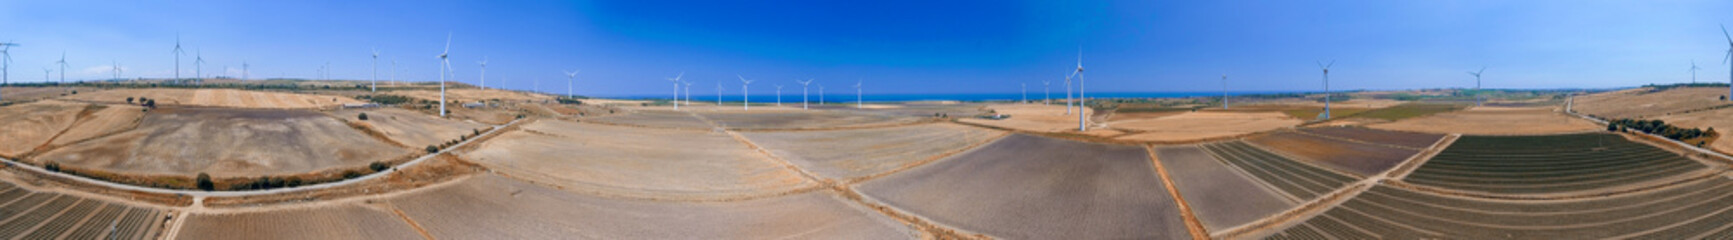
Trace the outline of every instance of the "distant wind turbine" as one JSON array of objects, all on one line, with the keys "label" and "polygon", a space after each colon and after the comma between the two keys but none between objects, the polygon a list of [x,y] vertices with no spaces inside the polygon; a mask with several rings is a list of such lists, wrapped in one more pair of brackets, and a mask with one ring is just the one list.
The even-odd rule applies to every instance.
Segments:
[{"label": "distant wind turbine", "polygon": [[[1331,99],[1329,88],[1328,79],[1329,67],[1333,66],[1334,60],[1333,60],[1328,64],[1324,64],[1322,61],[1318,62],[1319,67],[1322,69],[1323,73],[1324,95],[1324,102],[1325,104],[1324,111],[1322,114],[1322,119],[1327,120],[1331,118],[1330,111],[1330,97]],[[1477,90],[1478,88],[1478,81],[1477,83]]]},{"label": "distant wind turbine", "polygon": [[1081,48],[1079,48],[1077,67],[1073,75],[1077,79],[1078,87],[1078,115],[1079,131],[1087,131],[1086,118],[1088,114],[1083,111],[1086,106],[1086,101],[1084,83],[1084,68],[1081,63]]},{"label": "distant wind turbine", "polygon": [[447,115],[446,104],[446,81],[445,76],[451,67],[448,56],[450,43],[451,42],[452,34],[448,32],[448,40],[444,50],[438,57],[440,60],[441,68],[439,73],[440,75],[440,104],[439,113],[440,117],[444,117]]},{"label": "distant wind turbine", "polygon": [[1694,62],[1694,60],[1692,60],[1690,69],[1688,70],[1690,71],[1692,75],[1692,79],[1691,84],[1697,84],[1696,71],[1700,69]]},{"label": "distant wind turbine", "polygon": [[1030,102],[1027,99],[1027,83],[1020,83],[1020,84],[1022,91],[1022,99],[1021,103],[1026,104]]},{"label": "distant wind turbine", "polygon": [[1228,109],[1228,95],[1227,78],[1226,74],[1223,74],[1222,77],[1223,94],[1221,100],[1223,110]]},{"label": "distant wind turbine", "polygon": [[179,57],[185,54],[183,50],[180,43],[180,38],[177,32],[175,45],[172,53],[175,55],[175,71],[174,75],[175,79],[174,79],[176,84],[180,83],[181,79],[179,76]]},{"label": "distant wind turbine", "polygon": [[243,67],[242,75],[243,75],[241,79],[244,80],[248,79],[249,71],[250,64],[249,64],[244,60],[242,65]]},{"label": "distant wind turbine", "polygon": [[1467,72],[1476,78],[1476,85],[1474,95],[1476,102],[1476,106],[1483,106],[1483,97],[1481,91],[1481,80],[1482,74],[1487,67],[1483,67],[1483,68],[1477,71]]},{"label": "distant wind turbine", "polygon": [[810,78],[809,80],[805,81],[796,80],[796,82],[802,85],[803,99],[802,106],[804,110],[809,109],[808,102],[808,94],[807,90],[809,85],[813,82]]},{"label": "distant wind turbine", "polygon": [[686,104],[689,108],[691,103],[691,98],[690,87],[693,82],[689,81],[682,81],[679,83],[683,83],[685,87],[685,106]]},{"label": "distant wind turbine", "polygon": [[722,95],[723,89],[722,85],[720,81],[717,81],[717,88],[716,88],[718,93],[716,97],[717,101],[717,105],[718,107],[722,106]]},{"label": "distant wind turbine", "polygon": [[44,68],[45,75],[44,76],[44,82],[46,83],[51,81],[51,76],[53,69],[51,68]]},{"label": "distant wind turbine", "polygon": [[680,89],[680,85],[681,81],[680,80],[683,76],[683,71],[674,78],[667,78],[674,84],[675,88],[675,100],[673,109],[677,111],[679,110],[680,102],[679,103]]},{"label": "distant wind turbine", "polygon": [[1050,92],[1049,92],[1051,80],[1042,80],[1043,88],[1043,105],[1051,105],[1050,100]]},{"label": "distant wind turbine", "polygon": [[818,84],[821,106],[826,104],[825,101],[825,94],[824,87],[822,84]]},{"label": "distant wind turbine", "polygon": [[781,96],[780,91],[783,87],[783,85],[779,84],[775,84],[774,86],[776,89],[776,106],[780,107],[781,106],[782,106],[780,99]]},{"label": "distant wind turbine", "polygon": [[581,72],[581,69],[576,71],[568,71],[564,73],[568,76],[568,85],[567,98],[575,98],[574,92],[573,94],[572,88],[575,77],[575,75]]},{"label": "distant wind turbine", "polygon": [[[1729,60],[1733,60],[1733,35],[1729,35],[1724,25],[1721,26],[1724,33],[1724,37],[1726,37],[1728,41],[1729,45],[1729,49],[1727,52],[1726,58],[1724,58],[1724,64],[1728,64]],[[1729,96],[1728,100],[1733,100],[1733,67],[1730,67],[1730,75]]]},{"label": "distant wind turbine", "polygon": [[370,92],[377,92],[377,64],[379,55],[379,51],[375,49],[371,49],[372,55],[372,77],[370,85]]},{"label": "distant wind turbine", "polygon": [[738,79],[739,77],[743,84],[743,110],[749,110],[749,84],[753,82],[753,80],[749,80],[744,78],[743,76],[737,75]]},{"label": "distant wind turbine", "polygon": [[56,65],[60,67],[60,77],[59,82],[64,85],[64,81],[65,69],[68,65],[68,64],[65,59],[66,55],[64,51],[63,52],[62,58],[58,61],[56,61]]},{"label": "distant wind turbine", "polygon": [[484,56],[484,60],[478,62],[481,68],[480,73],[480,87],[483,91],[487,89],[485,83],[485,76],[486,68],[488,63],[487,58],[488,57]]},{"label": "distant wind turbine", "polygon": [[9,47],[18,46],[20,45],[13,42],[0,42],[0,86],[3,86],[9,83],[9,64],[12,60],[9,54]]},{"label": "distant wind turbine", "polygon": [[206,62],[202,58],[202,47],[196,51],[195,62],[195,82],[199,82],[202,83],[203,76],[202,73],[202,64]]},{"label": "distant wind turbine", "polygon": [[857,79],[857,83],[853,87],[857,89],[857,109],[861,109],[865,107],[863,107],[864,100],[863,102],[862,91],[863,82],[864,81]]}]

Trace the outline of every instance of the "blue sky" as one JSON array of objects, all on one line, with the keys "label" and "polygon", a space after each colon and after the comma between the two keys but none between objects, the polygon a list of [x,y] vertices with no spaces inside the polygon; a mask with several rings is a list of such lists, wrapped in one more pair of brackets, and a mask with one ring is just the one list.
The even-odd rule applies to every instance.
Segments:
[{"label": "blue sky", "polygon": [[489,59],[488,84],[528,90],[539,79],[545,91],[565,86],[562,70],[582,70],[576,82],[579,94],[618,95],[666,94],[673,89],[666,79],[684,71],[695,92],[713,92],[718,80],[732,93],[740,89],[736,74],[754,79],[754,93],[769,93],[773,84],[795,85],[795,79],[814,79],[837,90],[863,79],[870,93],[1002,93],[1019,91],[1019,82],[1037,89],[1042,80],[1059,80],[1074,66],[1080,45],[1091,91],[1217,91],[1224,72],[1235,91],[1311,91],[1321,89],[1316,61],[1337,60],[1331,76],[1334,89],[1390,89],[1472,87],[1473,78],[1463,72],[1486,66],[1487,88],[1593,88],[1690,81],[1689,63],[1697,60],[1699,81],[1728,81],[1728,66],[1721,61],[1728,46],[1717,24],[1733,22],[1733,1],[902,1],[401,1],[0,1],[0,41],[14,40],[12,80],[42,81],[42,70],[66,52],[69,79],[108,79],[111,60],[120,62],[127,76],[166,77],[173,75],[172,48],[177,32],[189,55],[182,58],[182,75],[193,75],[192,54],[202,51],[205,73],[237,75],[242,61],[250,62],[253,77],[313,77],[329,61],[336,79],[369,79],[371,47],[381,51],[380,78],[389,78],[390,61],[396,59],[399,79],[435,81],[438,55],[449,31],[457,80],[474,83],[480,73],[476,61]]}]

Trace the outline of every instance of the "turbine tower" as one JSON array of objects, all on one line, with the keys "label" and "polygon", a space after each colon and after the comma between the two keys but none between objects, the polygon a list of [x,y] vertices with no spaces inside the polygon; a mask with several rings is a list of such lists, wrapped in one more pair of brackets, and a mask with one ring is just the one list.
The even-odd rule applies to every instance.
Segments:
[{"label": "turbine tower", "polygon": [[121,68],[116,61],[111,64],[111,71],[114,75],[115,80],[120,78],[120,74]]},{"label": "turbine tower", "polygon": [[717,81],[717,88],[716,88],[718,93],[716,97],[717,101],[717,106],[722,106],[722,94],[723,90],[722,85],[720,81]]},{"label": "turbine tower", "polygon": [[774,86],[776,89],[776,106],[780,107],[781,106],[782,106],[780,99],[781,95],[780,96],[780,91],[783,87],[783,85],[779,84],[775,84]]},{"label": "turbine tower", "polygon": [[202,64],[206,62],[202,58],[202,48],[196,51],[195,62],[195,78],[197,82],[202,83],[203,76],[202,73]]},{"label": "turbine tower", "polygon": [[1084,68],[1081,63],[1081,49],[1079,49],[1078,62],[1077,67],[1073,75],[1077,79],[1078,87],[1078,94],[1077,98],[1078,102],[1078,114],[1079,132],[1087,131],[1086,118],[1088,114],[1083,111],[1085,107],[1086,100],[1085,93],[1083,71],[1084,73]]},{"label": "turbine tower", "polygon": [[826,104],[825,101],[824,95],[825,97],[824,85],[820,84],[818,84],[818,86],[820,94],[820,104],[821,106],[825,104]]},{"label": "turbine tower", "polygon": [[58,61],[56,63],[60,68],[60,77],[59,82],[64,85],[64,81],[65,69],[68,64],[65,59],[65,53],[63,50],[63,53],[62,58]]},{"label": "turbine tower", "polygon": [[1476,85],[1474,95],[1476,102],[1477,107],[1483,105],[1483,101],[1480,90],[1481,90],[1481,78],[1482,74],[1487,67],[1483,67],[1483,68],[1477,71],[1467,72],[1476,78]]},{"label": "turbine tower", "polygon": [[53,69],[51,68],[44,68],[45,75],[44,76],[44,83],[50,82]]},{"label": "turbine tower", "polygon": [[394,57],[392,61],[391,60],[392,66],[391,71],[390,80],[393,85],[397,84],[395,78],[395,74],[397,73],[396,68],[397,66],[397,62]]},{"label": "turbine tower", "polygon": [[440,62],[441,68],[439,73],[440,77],[440,104],[439,113],[440,117],[446,117],[447,113],[446,106],[446,82],[445,77],[448,70],[451,67],[449,61],[448,55],[450,42],[451,42],[452,34],[448,32],[448,41],[442,53],[438,55]]},{"label": "turbine tower", "polygon": [[1049,80],[1044,80],[1042,81],[1043,87],[1043,105],[1051,105],[1050,100],[1050,85],[1051,81]]},{"label": "turbine tower", "polygon": [[485,83],[485,75],[486,67],[488,62],[486,56],[484,56],[484,60],[477,62],[481,67],[480,76],[480,87],[483,91],[487,89]]},{"label": "turbine tower", "polygon": [[[1317,63],[1323,72],[1324,98],[1325,107],[1324,108],[1324,112],[1322,114],[1322,119],[1327,120],[1331,118],[1330,111],[1330,94],[1328,80],[1329,67],[1333,66],[1334,60],[1328,64],[1321,63],[1321,61]],[[1478,84],[1477,87],[1478,90]]]},{"label": "turbine tower", "polygon": [[680,85],[681,81],[680,80],[683,76],[683,71],[674,78],[668,78],[669,81],[673,82],[675,89],[675,100],[673,105],[673,109],[677,111],[679,110],[680,102],[679,103],[680,95]]},{"label": "turbine tower", "polygon": [[3,86],[9,83],[9,63],[12,61],[9,54],[9,47],[18,46],[20,45],[12,42],[0,42],[0,86]]},{"label": "turbine tower", "polygon": [[375,49],[371,49],[372,55],[372,75],[370,85],[370,92],[377,92],[377,63],[379,52]]},{"label": "turbine tower", "polygon": [[[1729,35],[1724,25],[1721,26],[1724,33],[1724,37],[1726,37],[1728,41],[1729,45],[1729,49],[1727,52],[1726,58],[1724,58],[1724,64],[1728,64],[1729,60],[1733,60],[1733,35]],[[1729,95],[1729,100],[1733,100],[1733,67],[1730,67],[1730,76]]]},{"label": "turbine tower", "polygon": [[808,79],[810,80],[804,81],[795,80],[802,86],[803,94],[803,100],[802,104],[803,110],[809,109],[808,102],[808,86],[812,83],[812,79]]},{"label": "turbine tower", "polygon": [[862,87],[863,82],[861,80],[857,79],[857,84],[853,86],[853,87],[857,89],[857,109],[861,109],[863,108]]},{"label": "turbine tower", "polygon": [[177,33],[176,42],[173,51],[174,56],[175,54],[175,69],[174,78],[176,84],[180,84],[181,80],[179,76],[179,57],[185,54],[183,50],[180,43],[180,38]]},{"label": "turbine tower", "polygon": [[249,70],[247,69],[251,66],[245,61],[242,62],[243,70],[242,75],[243,73],[242,80],[248,79]]},{"label": "turbine tower", "polygon": [[1228,95],[1227,80],[1227,76],[1223,73],[1222,78],[1223,93],[1221,99],[1222,107],[1224,110],[1228,109]]},{"label": "turbine tower", "polygon": [[1694,60],[1692,60],[1690,69],[1688,70],[1690,71],[1692,75],[1692,79],[1691,83],[1694,84],[1698,83],[1697,82],[1696,75],[1696,71],[1700,69],[1694,62]]},{"label": "turbine tower", "polygon": [[581,72],[581,69],[576,71],[568,71],[564,73],[568,76],[568,85],[567,98],[576,98],[572,90],[573,84],[575,77],[575,75]]},{"label": "turbine tower", "polygon": [[1020,83],[1020,84],[1022,91],[1022,102],[1020,103],[1026,104],[1030,102],[1027,99],[1027,84],[1025,83]]},{"label": "turbine tower", "polygon": [[690,106],[691,100],[690,102],[691,98],[690,87],[693,82],[687,81],[681,81],[685,86],[685,105]]},{"label": "turbine tower", "polygon": [[743,110],[749,110],[749,88],[748,90],[749,84],[754,80],[749,80],[744,78],[743,76],[737,75],[743,83]]}]

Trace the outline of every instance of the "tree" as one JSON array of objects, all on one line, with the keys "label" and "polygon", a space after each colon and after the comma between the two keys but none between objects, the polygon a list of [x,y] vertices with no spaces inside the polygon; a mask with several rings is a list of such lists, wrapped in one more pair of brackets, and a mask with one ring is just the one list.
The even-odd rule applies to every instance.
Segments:
[{"label": "tree", "polygon": [[386,164],[381,162],[375,161],[375,162],[370,163],[369,168],[375,172],[380,172],[385,170],[389,168],[389,165]]},{"label": "tree", "polygon": [[432,145],[430,145],[425,148],[425,149],[429,154],[438,152],[439,148],[436,147]]},{"label": "tree", "polygon": [[1607,131],[1612,132],[1616,132],[1618,129],[1618,125],[1616,124],[1611,124],[1607,125]]},{"label": "tree", "polygon": [[149,100],[145,103],[145,105],[146,107],[151,108],[156,108],[156,101],[153,99]]},{"label": "tree", "polygon": [[128,97],[125,99],[128,104],[130,104],[134,102],[134,98],[132,97]]},{"label": "tree", "polygon": [[61,170],[59,164],[54,162],[50,162],[45,164],[44,168],[49,171],[54,172],[58,172]]},{"label": "tree", "polygon": [[197,175],[196,180],[197,187],[202,190],[209,191],[214,190],[214,184],[208,174],[202,172]]},{"label": "tree", "polygon": [[369,120],[368,115],[364,113],[360,113],[358,116],[358,119],[364,121]]}]

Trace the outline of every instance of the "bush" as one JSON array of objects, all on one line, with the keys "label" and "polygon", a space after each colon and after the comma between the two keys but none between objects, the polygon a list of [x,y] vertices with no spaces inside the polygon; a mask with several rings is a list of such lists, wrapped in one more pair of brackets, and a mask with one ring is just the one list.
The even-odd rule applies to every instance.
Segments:
[{"label": "bush", "polygon": [[373,170],[375,172],[381,172],[388,169],[390,166],[382,162],[374,161],[376,162],[372,162],[369,166],[369,169]]},{"label": "bush", "polygon": [[290,176],[284,179],[284,186],[291,187],[295,187],[300,186],[304,183],[303,182],[298,176]]},{"label": "bush", "polygon": [[358,119],[364,121],[369,120],[368,116],[364,113],[360,113],[358,116]]},{"label": "bush", "polygon": [[45,164],[44,168],[49,171],[54,172],[60,172],[60,167],[58,163],[52,162],[50,162]]},{"label": "bush", "polygon": [[342,177],[345,179],[350,179],[359,177],[363,175],[363,174],[353,170],[348,170],[344,172],[343,171]]},{"label": "bush", "polygon": [[128,97],[125,99],[128,104],[129,104],[133,103],[134,99],[133,97]]},{"label": "bush", "polygon": [[209,191],[214,190],[214,183],[211,179],[209,175],[201,172],[197,175],[196,180],[197,188],[202,190]]},{"label": "bush", "polygon": [[437,146],[430,145],[425,148],[425,149],[429,154],[438,152],[439,148],[435,147]]}]

